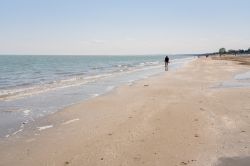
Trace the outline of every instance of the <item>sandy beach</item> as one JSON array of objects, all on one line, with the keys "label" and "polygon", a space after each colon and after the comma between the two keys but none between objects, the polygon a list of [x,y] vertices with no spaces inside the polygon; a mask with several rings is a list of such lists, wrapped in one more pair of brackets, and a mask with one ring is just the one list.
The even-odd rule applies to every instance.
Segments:
[{"label": "sandy beach", "polygon": [[[162,75],[149,78],[131,85],[122,86],[110,93],[67,108],[48,117],[35,122],[41,127],[37,129],[31,129],[0,141],[0,166],[26,166],[30,165],[53,166],[73,165],[78,166],[82,165],[91,166],[138,166],[142,165],[149,166],[177,166],[181,165],[200,166],[250,166],[250,86],[240,86],[239,81],[235,80],[234,76],[241,73],[249,72],[249,58],[245,58],[246,65],[241,64],[237,60],[225,59],[198,58],[180,69],[167,72]],[[246,85],[250,80],[240,80]]]}]

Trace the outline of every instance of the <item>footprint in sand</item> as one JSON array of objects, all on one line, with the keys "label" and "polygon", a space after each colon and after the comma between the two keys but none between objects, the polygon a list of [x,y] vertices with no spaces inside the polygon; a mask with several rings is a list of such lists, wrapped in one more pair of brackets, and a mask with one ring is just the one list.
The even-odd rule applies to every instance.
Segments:
[{"label": "footprint in sand", "polygon": [[65,165],[69,165],[70,163],[71,162],[67,161],[63,164]]},{"label": "footprint in sand", "polygon": [[182,162],[179,164],[183,165],[187,165],[189,163],[186,162]]},{"label": "footprint in sand", "polygon": [[200,108],[201,111],[205,111],[205,109],[204,108]]},{"label": "footprint in sand", "polygon": [[199,121],[199,119],[194,119],[194,121]]},{"label": "footprint in sand", "polygon": [[[188,165],[190,163],[189,159],[187,162],[182,161],[180,164],[181,165]],[[197,161],[195,160],[191,160],[191,162],[193,162]]]}]

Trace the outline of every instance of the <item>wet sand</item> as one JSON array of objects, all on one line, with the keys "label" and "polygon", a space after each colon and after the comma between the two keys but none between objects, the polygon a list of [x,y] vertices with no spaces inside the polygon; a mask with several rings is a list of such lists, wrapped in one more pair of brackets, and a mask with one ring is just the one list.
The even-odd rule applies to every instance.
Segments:
[{"label": "wet sand", "polygon": [[6,139],[0,141],[0,165],[63,165],[110,166],[114,165],[135,166],[145,165],[174,166],[182,165],[205,166],[215,165],[220,166],[225,166],[229,163],[238,162],[237,166],[244,166],[249,163],[250,149],[250,87],[227,88],[216,87],[221,83],[232,80],[235,74],[243,73],[250,70],[249,65],[241,65],[234,61],[222,60],[213,60],[209,58],[199,58],[179,70],[167,72],[163,75],[150,78],[131,85],[120,87],[111,93],[70,107],[37,122],[41,127]]},{"label": "wet sand", "polygon": [[224,55],[226,56],[217,57],[219,56],[211,58],[214,60],[228,60],[237,62],[242,65],[250,65],[250,55],[238,56],[229,55]]}]

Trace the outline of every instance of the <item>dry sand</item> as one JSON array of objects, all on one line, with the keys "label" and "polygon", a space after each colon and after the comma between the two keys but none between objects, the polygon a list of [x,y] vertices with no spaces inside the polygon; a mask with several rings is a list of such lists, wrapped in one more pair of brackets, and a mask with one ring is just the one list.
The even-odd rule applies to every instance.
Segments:
[{"label": "dry sand", "polygon": [[221,166],[231,166],[230,164],[242,166],[250,165],[250,87],[229,88],[219,86],[225,81],[232,81],[235,74],[248,71],[250,67],[246,65],[240,65],[235,62],[222,60],[212,60],[208,58],[199,58],[179,70],[167,72],[163,75],[141,81],[133,85],[120,87],[110,94],[93,99],[70,107],[35,123],[45,128],[35,129],[7,139],[0,142],[0,165],[6,166],[13,165],[23,166],[36,165],[43,165],[60,166],[64,165],[87,166],[138,166],[142,165],[151,166],[177,166],[181,165],[202,166],[216,165]]}]

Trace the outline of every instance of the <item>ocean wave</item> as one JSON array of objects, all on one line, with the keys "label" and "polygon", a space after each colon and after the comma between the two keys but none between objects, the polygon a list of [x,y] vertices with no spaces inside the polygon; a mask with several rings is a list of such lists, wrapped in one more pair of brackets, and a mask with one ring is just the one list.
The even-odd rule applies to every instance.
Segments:
[{"label": "ocean wave", "polygon": [[125,71],[118,70],[120,71],[112,71],[109,73],[104,73],[93,75],[76,75],[69,78],[60,80],[56,80],[44,83],[36,84],[21,84],[26,86],[23,86],[13,87],[6,89],[0,90],[0,102],[1,100],[5,101],[8,101],[24,97],[46,92],[59,89],[71,87],[75,86],[79,86],[90,83],[98,81],[105,78],[112,77],[118,74],[123,72],[124,73],[127,71],[123,70]]},{"label": "ocean wave", "polygon": [[[142,62],[134,64],[117,64],[112,67],[108,70],[102,71],[102,73],[93,73],[92,75],[88,75],[85,73],[78,74],[80,73],[75,74],[72,76],[59,80],[55,80],[47,82],[40,82],[39,84],[25,83],[20,84],[20,86],[13,87],[9,87],[5,89],[0,90],[0,101],[7,101],[16,99],[37,94],[55,90],[65,88],[76,86],[79,86],[98,81],[104,79],[117,76],[121,74],[128,74],[134,72],[153,69],[162,67],[163,63],[164,62],[156,61],[150,61],[148,62]],[[175,59],[171,61],[172,64],[176,64],[180,63],[181,64],[186,61],[191,59],[193,58],[185,58],[181,59]]]},{"label": "ocean wave", "polygon": [[7,101],[32,95],[46,92],[63,88],[68,88],[68,87],[84,85],[85,84],[96,81],[99,79],[103,79],[113,75],[111,74],[98,74],[100,75],[86,76],[77,76],[62,80],[57,80],[46,83],[32,85],[27,87],[28,86],[22,86],[9,89],[1,90],[0,91],[0,100],[4,100]]}]

